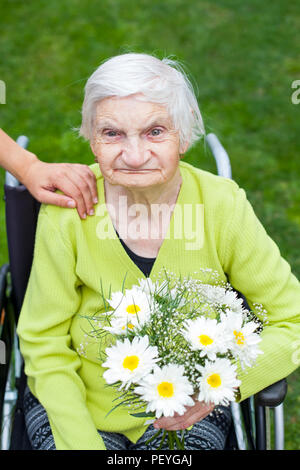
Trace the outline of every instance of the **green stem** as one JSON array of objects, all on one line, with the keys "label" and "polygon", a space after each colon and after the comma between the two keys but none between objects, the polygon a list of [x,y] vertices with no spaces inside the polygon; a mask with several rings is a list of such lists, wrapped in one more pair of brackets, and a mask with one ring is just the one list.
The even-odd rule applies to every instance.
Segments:
[{"label": "green stem", "polygon": [[[174,434],[175,440],[177,447],[178,450],[184,450],[184,438],[180,440],[179,439],[175,430]],[[183,436],[185,434],[182,434],[182,438]]]},{"label": "green stem", "polygon": [[182,430],[181,431],[181,442],[184,450],[185,446],[185,429],[184,429]]},{"label": "green stem", "polygon": [[159,446],[157,450],[161,450],[162,447],[164,442],[167,435],[167,431],[165,430],[164,430],[160,445]]},{"label": "green stem", "polygon": [[174,431],[168,431],[168,440],[169,448],[170,450],[174,450]]},{"label": "green stem", "polygon": [[145,442],[145,445],[147,445],[151,442],[157,437],[161,434],[162,430],[163,429],[159,429],[157,433],[156,433],[150,438]]}]

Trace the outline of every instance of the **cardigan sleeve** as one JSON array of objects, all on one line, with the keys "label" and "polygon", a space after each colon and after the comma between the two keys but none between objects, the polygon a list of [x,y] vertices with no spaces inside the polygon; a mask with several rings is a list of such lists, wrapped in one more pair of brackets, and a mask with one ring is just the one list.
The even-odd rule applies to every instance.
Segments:
[{"label": "cardigan sleeve", "polygon": [[258,360],[254,366],[244,371],[239,367],[239,372],[241,380],[241,400],[246,398],[292,373],[299,365],[299,351],[300,323],[300,283],[292,272],[289,264],[281,255],[278,247],[268,234],[255,214],[251,205],[247,199],[245,191],[233,182],[231,214],[227,214],[227,224],[224,234],[222,252],[223,268],[231,285],[245,296],[250,307],[252,309],[255,303],[262,304],[267,313],[267,323],[262,333],[262,339],[260,346],[264,354],[258,356]]},{"label": "cardigan sleeve", "polygon": [[[70,327],[73,316],[77,311],[81,301],[80,283],[75,273],[75,255],[71,243],[64,239],[59,226],[54,222],[47,212],[47,206],[41,206],[38,221],[32,268],[21,312],[17,330],[20,340],[20,347],[25,363],[25,372],[28,378],[28,385],[47,412],[57,450],[104,450],[105,446],[102,439],[97,430],[86,404],[86,393],[84,384],[77,372],[81,365],[80,357],[71,347]],[[55,208],[51,213],[56,214],[59,209]]]}]

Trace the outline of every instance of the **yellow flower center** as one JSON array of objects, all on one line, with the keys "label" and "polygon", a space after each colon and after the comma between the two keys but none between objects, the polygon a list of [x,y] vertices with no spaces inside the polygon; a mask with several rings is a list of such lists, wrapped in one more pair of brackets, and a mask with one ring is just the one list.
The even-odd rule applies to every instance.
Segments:
[{"label": "yellow flower center", "polygon": [[168,382],[161,382],[157,387],[158,392],[160,396],[167,398],[172,397],[174,394],[174,388],[172,383]]},{"label": "yellow flower center", "polygon": [[245,341],[245,338],[242,332],[237,332],[239,331],[234,330],[234,332],[233,332],[235,336],[236,342],[239,345],[243,345]]},{"label": "yellow flower center", "polygon": [[221,384],[221,379],[219,374],[215,373],[216,374],[212,374],[207,378],[207,382],[211,387],[216,388],[220,386]]},{"label": "yellow flower center", "polygon": [[200,335],[199,338],[200,343],[205,346],[209,345],[213,343],[213,339],[211,338],[207,335]]},{"label": "yellow flower center", "polygon": [[139,311],[141,310],[139,306],[135,304],[132,304],[128,305],[126,309],[127,313],[131,314],[135,314]]},{"label": "yellow flower center", "polygon": [[128,325],[122,327],[122,330],[125,330],[127,326],[128,329],[133,329],[134,327],[134,325],[130,323],[126,324]]},{"label": "yellow flower center", "polygon": [[133,356],[129,356],[125,357],[124,361],[123,362],[123,367],[128,369],[132,371],[137,368],[139,363],[139,358],[135,355],[131,355]]}]

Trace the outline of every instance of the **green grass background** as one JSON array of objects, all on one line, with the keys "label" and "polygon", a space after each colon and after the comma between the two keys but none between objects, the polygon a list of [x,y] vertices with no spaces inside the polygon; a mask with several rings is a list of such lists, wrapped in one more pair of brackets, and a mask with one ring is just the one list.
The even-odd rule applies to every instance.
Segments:
[{"label": "green grass background", "polygon": [[[0,6],[0,79],[5,81],[7,90],[6,105],[0,105],[0,126],[15,139],[22,133],[30,137],[30,150],[47,162],[73,162],[91,164],[94,160],[88,145],[78,138],[72,129],[80,124],[80,112],[85,81],[102,60],[114,55],[129,51],[153,53],[161,57],[171,54],[183,62],[197,87],[199,102],[206,126],[206,130],[217,134],[230,155],[233,177],[246,191],[256,213],[300,280],[300,131],[300,106],[292,103],[292,82],[300,78],[299,32],[300,28],[300,3],[296,0],[221,0],[213,1],[179,0],[124,0],[27,0],[2,0]],[[289,388],[285,411],[287,449],[300,449],[300,374],[297,370],[288,380]],[[186,155],[186,160],[206,170],[216,172],[215,164],[208,150],[200,143]],[[0,263],[7,262],[7,251],[3,195],[4,170],[0,170]]]}]

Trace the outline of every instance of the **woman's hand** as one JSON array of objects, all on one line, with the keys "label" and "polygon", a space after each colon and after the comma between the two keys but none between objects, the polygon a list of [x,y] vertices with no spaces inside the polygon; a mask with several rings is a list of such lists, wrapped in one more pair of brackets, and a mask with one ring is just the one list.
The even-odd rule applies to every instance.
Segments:
[{"label": "woman's hand", "polygon": [[168,431],[173,431],[182,430],[187,428],[191,426],[197,422],[202,420],[212,412],[214,408],[214,404],[207,404],[203,402],[196,400],[194,395],[195,405],[188,407],[186,411],[183,415],[178,415],[177,413],[172,417],[162,417],[157,420],[153,423],[154,428],[158,429],[162,428]]},{"label": "woman's hand", "polygon": [[[93,206],[97,201],[97,193],[96,178],[94,174],[87,165],[79,164],[57,163],[49,163],[43,162],[35,158],[28,166],[26,170],[22,175],[21,181],[35,198],[42,203],[51,204],[63,207],[76,207],[80,217],[85,219],[87,215],[93,215],[94,211]],[[57,188],[65,194],[63,195],[54,192]]]},{"label": "woman's hand", "polygon": [[[93,206],[97,201],[97,192],[96,179],[94,174],[87,165],[77,164],[57,163],[46,163],[39,160],[36,155],[20,146],[0,128],[0,166],[15,176],[21,183],[25,185],[32,195],[39,201],[43,203],[57,205],[63,207],[77,207],[78,214],[81,218],[85,218],[87,214],[92,215]],[[55,193],[56,188],[65,194],[63,195]]]}]

